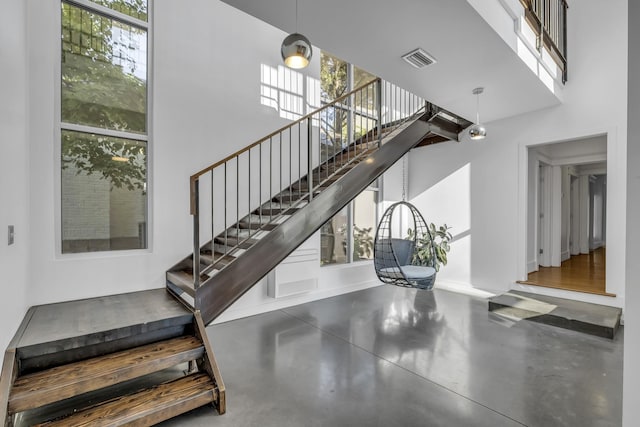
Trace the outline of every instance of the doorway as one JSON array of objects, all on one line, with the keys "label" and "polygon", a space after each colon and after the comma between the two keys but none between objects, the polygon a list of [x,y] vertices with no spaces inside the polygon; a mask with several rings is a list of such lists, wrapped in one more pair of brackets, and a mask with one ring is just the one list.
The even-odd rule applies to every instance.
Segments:
[{"label": "doorway", "polygon": [[528,224],[527,252],[529,256],[527,263],[527,278],[518,283],[610,296],[616,296],[606,291],[606,135],[579,140],[529,147],[528,152],[529,159],[527,220]]}]

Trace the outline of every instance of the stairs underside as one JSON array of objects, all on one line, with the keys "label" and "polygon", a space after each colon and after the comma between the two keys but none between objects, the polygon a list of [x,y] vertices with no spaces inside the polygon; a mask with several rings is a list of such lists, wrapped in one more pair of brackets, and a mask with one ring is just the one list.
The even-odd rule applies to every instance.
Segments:
[{"label": "stairs underside", "polygon": [[[6,425],[89,426],[152,425],[201,406],[211,404],[222,414],[225,410],[225,389],[199,312],[190,313],[163,289],[32,307],[5,355],[0,392],[1,415]],[[61,331],[57,336],[45,337],[51,328]],[[137,303],[135,307],[122,301]],[[79,328],[85,322],[89,324]]]},{"label": "stairs underside", "polygon": [[[280,221],[268,231],[244,242],[238,257],[235,252],[224,254],[225,249],[219,237],[214,240],[213,250],[215,258],[219,263],[210,268],[205,264],[211,260],[211,241],[201,248],[201,263],[204,271],[201,277],[201,285],[196,291],[193,287],[192,257],[187,257],[167,273],[168,289],[177,296],[202,312],[205,323],[211,322],[260,280],[333,216],[365,189],[412,148],[424,141],[434,128],[440,130],[439,125],[422,119],[414,119],[385,135],[380,148],[361,147],[359,157],[350,154],[346,165],[341,163],[338,155],[331,161],[326,172],[314,170],[314,181],[319,182],[324,178],[330,178],[318,186],[310,202],[306,193],[296,190],[305,189],[306,177],[277,195],[270,203],[291,203],[290,209],[278,217]],[[227,231],[227,242],[230,234],[240,237],[245,226],[236,225]],[[240,224],[249,223],[245,217]],[[325,172],[325,177],[315,178]],[[357,146],[352,150],[359,151]]]}]

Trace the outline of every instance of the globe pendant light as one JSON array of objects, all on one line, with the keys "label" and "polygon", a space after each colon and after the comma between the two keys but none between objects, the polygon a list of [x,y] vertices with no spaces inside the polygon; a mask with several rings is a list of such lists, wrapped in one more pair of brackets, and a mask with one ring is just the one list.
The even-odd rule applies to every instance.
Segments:
[{"label": "globe pendant light", "polygon": [[298,4],[296,0],[296,32],[289,35],[282,41],[281,52],[282,58],[286,66],[290,68],[297,69],[305,68],[308,65],[312,55],[312,47],[310,41],[303,35],[297,32],[298,18]]},{"label": "globe pendant light", "polygon": [[473,89],[472,93],[477,96],[477,108],[476,123],[469,128],[469,135],[472,140],[480,140],[485,138],[487,133],[485,127],[480,124],[479,113],[479,96],[483,93],[484,89],[482,86],[477,88]]}]

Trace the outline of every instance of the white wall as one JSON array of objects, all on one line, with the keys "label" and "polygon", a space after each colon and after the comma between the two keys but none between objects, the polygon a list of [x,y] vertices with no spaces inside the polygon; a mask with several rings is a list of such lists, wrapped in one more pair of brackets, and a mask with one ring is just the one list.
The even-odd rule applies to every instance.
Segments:
[{"label": "white wall", "polygon": [[538,203],[539,173],[539,162],[537,154],[532,153],[530,149],[528,159],[527,194],[527,253],[526,257],[527,261],[527,273],[538,270],[538,230],[539,224],[537,220]]},{"label": "white wall", "polygon": [[571,220],[570,204],[571,196],[570,185],[571,187],[571,174],[569,166],[562,166],[561,171],[561,178],[562,182],[561,187],[562,200],[561,209],[561,256],[561,261],[567,260],[570,256],[570,248],[569,248]]},{"label": "white wall", "polygon": [[591,208],[590,216],[591,230],[590,249],[592,250],[604,246],[606,242],[605,237],[604,221],[606,217],[606,205],[604,202],[606,199],[606,175],[596,175],[592,181],[590,199]]},{"label": "white wall", "polygon": [[[568,22],[570,46],[569,80],[564,90],[565,102],[560,106],[486,124],[489,136],[482,142],[449,143],[417,149],[411,157],[412,166],[411,197],[418,202],[421,194],[468,164],[470,193],[460,200],[460,209],[465,210],[469,204],[470,226],[470,253],[464,258],[459,280],[470,272],[469,286],[502,291],[510,288],[515,280],[526,278],[527,248],[526,206],[527,202],[527,146],[607,134],[608,186],[609,214],[607,218],[608,245],[607,250],[607,291],[616,293],[619,297],[615,304],[622,304],[624,294],[625,212],[626,182],[626,91],[627,7],[625,2],[615,2],[602,9],[600,1],[588,0],[572,4]],[[455,213],[459,208],[449,205],[442,214]],[[432,203],[430,207],[422,204],[421,209],[436,209],[442,204]],[[483,96],[491,97],[492,87],[487,87]],[[467,187],[460,187],[461,194],[467,195]],[[592,24],[596,18],[599,25],[595,29]],[[457,226],[455,222],[448,219],[447,223]]]},{"label": "white wall", "polygon": [[[125,292],[164,286],[164,272],[191,251],[191,217],[189,213],[188,176],[287,123],[275,109],[261,104],[261,64],[276,67],[281,64],[279,47],[286,34],[219,1],[191,0],[187,2],[155,1],[153,10],[152,119],[151,125],[149,187],[150,211],[149,250],[63,256],[56,254],[58,209],[56,129],[56,100],[59,27],[59,7],[57,2],[29,1],[30,18],[28,31],[30,35],[31,139],[30,199],[21,200],[23,204],[30,203],[32,235],[30,255],[39,265],[32,275],[29,290],[29,305]],[[319,56],[316,52],[315,60],[305,73],[319,79]]]},{"label": "white wall", "polygon": [[[263,105],[261,81],[269,69],[268,83],[280,81],[273,73],[280,73],[280,45],[285,33],[219,1],[193,0],[186,2],[154,2],[152,17],[153,61],[152,65],[149,190],[150,215],[149,249],[142,251],[64,255],[57,253],[59,227],[58,172],[56,165],[58,155],[56,126],[58,48],[59,30],[59,8],[56,2],[40,2],[33,0],[28,3],[29,11],[30,56],[29,81],[31,89],[30,198],[21,192],[24,209],[30,203],[31,223],[30,258],[38,260],[38,269],[34,270],[28,287],[28,305],[38,304],[163,287],[165,271],[192,251],[192,219],[189,213],[189,176],[201,169],[288,123],[284,117],[295,118],[271,104]],[[329,296],[377,284],[370,261],[351,267],[328,267],[321,270],[318,289],[307,294],[275,300],[267,295],[266,280],[260,283],[232,307],[227,319]],[[312,93],[318,92],[320,53],[317,48],[311,64],[304,72],[305,87]],[[303,114],[318,103],[317,95],[302,105]]]},{"label": "white wall", "polygon": [[[0,292],[4,295],[0,299],[0,350],[6,347],[23,317],[27,304],[27,285],[29,278],[28,268],[38,263],[29,257],[29,207],[27,194],[29,190],[29,159],[28,155],[27,98],[28,91],[27,72],[27,51],[26,4],[21,0],[8,0],[3,2],[0,20],[0,106],[0,269],[2,276],[0,283]],[[7,228],[10,224],[15,226],[15,244],[7,246]]]},{"label": "white wall", "polygon": [[[640,418],[640,406],[637,399],[640,394],[640,366],[637,362],[640,358],[640,236],[640,168],[640,120],[640,83],[638,79],[640,75],[640,27],[636,24],[640,18],[640,2],[629,1],[629,12],[628,16],[629,30],[628,39],[629,43],[628,56],[628,118],[627,173],[626,179],[627,187],[627,201],[626,212],[628,220],[626,231],[626,293],[624,358],[623,395],[623,427],[634,427]],[[607,192],[613,191],[613,183],[607,178]],[[608,232],[607,239],[609,248],[614,238]],[[610,209],[606,214],[613,217],[614,213]]]}]

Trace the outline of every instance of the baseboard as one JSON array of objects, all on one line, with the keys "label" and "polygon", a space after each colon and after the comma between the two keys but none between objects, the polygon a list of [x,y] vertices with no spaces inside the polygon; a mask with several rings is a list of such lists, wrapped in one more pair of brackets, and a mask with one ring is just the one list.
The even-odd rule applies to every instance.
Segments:
[{"label": "baseboard", "polygon": [[570,252],[568,251],[566,251],[561,253],[561,261],[565,261],[569,259],[571,256]]},{"label": "baseboard", "polygon": [[327,289],[322,289],[302,294],[283,297],[261,304],[243,308],[233,309],[233,306],[212,322],[212,324],[217,324],[264,313],[314,301],[328,298],[340,295],[383,285],[379,280],[369,280],[353,284]]},{"label": "baseboard", "polygon": [[530,273],[538,270],[538,264],[536,260],[532,260],[527,263],[527,273]]}]

